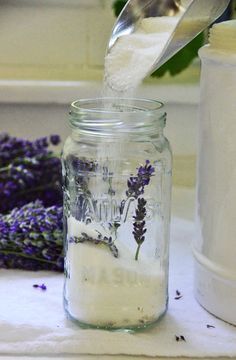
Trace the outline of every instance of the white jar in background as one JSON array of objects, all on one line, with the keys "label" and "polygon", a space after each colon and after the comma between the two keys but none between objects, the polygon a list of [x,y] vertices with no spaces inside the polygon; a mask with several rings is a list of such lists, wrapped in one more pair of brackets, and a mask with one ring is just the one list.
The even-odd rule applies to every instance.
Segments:
[{"label": "white jar in background", "polygon": [[198,155],[197,188],[197,236],[194,242],[193,249],[195,261],[195,296],[199,303],[212,314],[236,326],[236,20],[231,20],[214,25],[210,32],[209,44],[200,49],[199,54],[202,62],[201,79],[200,117],[199,122]]}]

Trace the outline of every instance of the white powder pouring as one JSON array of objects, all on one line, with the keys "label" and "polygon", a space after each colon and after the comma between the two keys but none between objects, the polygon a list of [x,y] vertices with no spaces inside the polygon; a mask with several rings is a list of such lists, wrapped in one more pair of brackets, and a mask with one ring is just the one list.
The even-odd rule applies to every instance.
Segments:
[{"label": "white powder pouring", "polygon": [[138,29],[132,34],[123,36],[118,39],[105,59],[105,80],[106,88],[110,88],[115,92],[127,92],[127,90],[136,88],[147,75],[158,57],[160,55],[178,22],[180,17],[176,16],[169,17],[163,16],[164,17],[146,18],[142,20]]},{"label": "white powder pouring", "polygon": [[179,46],[184,45],[187,33],[189,38],[194,37],[200,30],[206,28],[210,18],[206,17],[183,18],[179,24],[179,21],[183,14],[182,10],[178,15],[172,16],[151,17],[143,19],[135,32],[129,35],[125,35],[118,38],[113,46],[105,58],[105,91],[110,95],[113,91],[113,96],[118,96],[134,89],[142,82],[142,80],[154,70],[156,61],[161,58],[163,51],[168,43],[174,35],[175,46]]}]

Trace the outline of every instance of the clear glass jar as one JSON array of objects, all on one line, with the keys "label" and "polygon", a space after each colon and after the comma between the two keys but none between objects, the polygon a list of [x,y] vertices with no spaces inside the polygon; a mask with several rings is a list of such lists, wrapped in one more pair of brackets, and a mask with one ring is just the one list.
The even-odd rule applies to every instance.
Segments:
[{"label": "clear glass jar", "polygon": [[80,326],[110,329],[139,329],[155,323],[166,311],[168,299],[168,254],[172,158],[168,140],[163,135],[166,117],[162,104],[156,101],[136,99],[117,99],[107,98],[74,101],[71,106],[70,119],[72,133],[65,142],[62,159],[64,190],[65,248],[65,271],[64,302],[65,310],[69,318],[76,321]]}]

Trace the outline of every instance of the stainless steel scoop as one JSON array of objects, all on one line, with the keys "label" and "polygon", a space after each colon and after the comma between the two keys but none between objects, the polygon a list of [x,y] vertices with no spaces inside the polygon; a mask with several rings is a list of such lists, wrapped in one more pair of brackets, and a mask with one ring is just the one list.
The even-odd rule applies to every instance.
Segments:
[{"label": "stainless steel scoop", "polygon": [[129,0],[118,18],[113,28],[111,36],[108,45],[107,52],[108,54],[119,37],[133,33],[138,28],[141,21],[145,18],[167,16],[179,16],[179,20],[170,35],[163,50],[159,55],[148,73],[150,73],[157,69],[213,22],[221,15],[228,5],[231,0],[146,0]]}]

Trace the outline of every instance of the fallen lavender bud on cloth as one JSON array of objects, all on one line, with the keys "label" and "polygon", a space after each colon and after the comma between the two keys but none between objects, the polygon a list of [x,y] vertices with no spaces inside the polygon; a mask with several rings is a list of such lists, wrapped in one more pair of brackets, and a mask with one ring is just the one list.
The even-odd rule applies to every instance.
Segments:
[{"label": "fallen lavender bud on cloth", "polygon": [[62,231],[63,227],[62,216],[62,207],[58,206],[44,207],[42,201],[35,201],[20,208],[16,208],[6,215],[0,214],[0,268],[5,268],[31,270],[46,270],[63,271],[63,246]]}]

